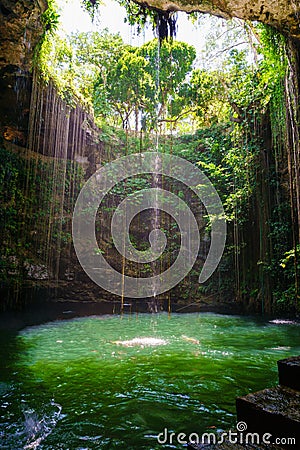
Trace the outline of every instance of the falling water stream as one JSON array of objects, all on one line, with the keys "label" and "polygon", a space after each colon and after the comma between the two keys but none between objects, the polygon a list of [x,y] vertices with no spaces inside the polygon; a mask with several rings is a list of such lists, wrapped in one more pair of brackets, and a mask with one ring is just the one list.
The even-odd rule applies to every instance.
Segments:
[{"label": "falling water stream", "polygon": [[208,313],[198,314],[173,314],[162,313],[157,315],[94,316],[69,320],[60,320],[26,328],[16,334],[6,330],[1,333],[0,410],[0,426],[1,448],[9,450],[32,449],[50,450],[55,449],[85,450],[90,449],[137,449],[184,448],[178,444],[158,444],[157,435],[167,428],[169,432],[200,433],[225,429],[235,425],[235,397],[277,384],[276,360],[300,353],[300,324],[271,323],[249,317],[225,316]]},{"label": "falling water stream", "polygon": [[[156,108],[156,129],[155,150],[156,154],[154,170],[152,176],[153,188],[161,188],[160,178],[159,171],[161,165],[160,156],[159,158],[160,130],[161,128],[159,122],[160,106],[159,102],[160,86],[160,50],[159,31],[157,26],[157,44],[156,67],[156,94],[155,98]],[[158,192],[156,191],[153,208],[152,225],[152,230],[159,230],[161,225],[160,220],[160,213],[158,205]],[[159,288],[157,278],[153,282],[153,301],[150,303],[150,307],[153,312],[157,313],[159,308],[159,302],[157,298],[157,292]],[[152,276],[155,277],[159,273],[161,268],[159,263],[160,259],[152,262]]]}]

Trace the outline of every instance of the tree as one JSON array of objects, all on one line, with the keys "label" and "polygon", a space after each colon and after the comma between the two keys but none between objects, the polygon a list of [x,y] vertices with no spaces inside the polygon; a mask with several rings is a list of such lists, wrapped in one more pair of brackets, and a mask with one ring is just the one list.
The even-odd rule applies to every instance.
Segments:
[{"label": "tree", "polygon": [[183,85],[192,69],[193,63],[196,57],[196,52],[194,47],[186,43],[173,40],[165,41],[159,44],[157,38],[139,47],[138,53],[146,59],[147,63],[146,70],[151,77],[153,82],[147,93],[147,104],[145,111],[147,118],[150,123],[149,128],[152,129],[155,121],[167,120],[173,117],[172,110],[172,106],[179,97],[183,98],[182,93]]},{"label": "tree", "polygon": [[75,33],[65,38],[55,34],[45,39],[43,43],[39,58],[39,66],[45,79],[53,79],[57,86],[62,93],[69,91],[83,102],[87,104],[92,105],[94,86],[96,81],[100,75],[105,80],[109,69],[117,63],[122,49],[126,47],[120,35],[118,34],[112,34],[106,29],[100,32],[89,32]]},{"label": "tree", "polygon": [[228,100],[225,95],[223,81],[224,76],[225,75],[216,70],[210,71],[202,69],[195,69],[192,73],[190,81],[186,89],[185,97],[188,99],[192,112],[196,118],[199,126],[210,126],[215,123],[221,123],[227,120],[228,116]]},{"label": "tree", "polygon": [[127,46],[122,51],[117,62],[111,65],[104,77],[100,75],[95,85],[94,96],[94,105],[96,113],[104,115],[108,113],[117,113],[121,120],[124,129],[130,128],[130,118],[134,114],[135,122],[135,128],[138,129],[139,121],[139,111],[144,107],[146,94],[147,90],[151,89],[153,82],[146,70],[148,63],[143,57],[139,55],[135,48]]},{"label": "tree", "polygon": [[163,41],[160,46],[159,42],[155,39],[140,47],[123,46],[119,48],[118,61],[112,60],[104,75],[100,73],[94,89],[94,107],[97,115],[107,116],[116,113],[121,119],[123,128],[130,127],[130,118],[134,115],[136,131],[138,128],[140,118],[144,125],[149,130],[155,128],[157,122],[172,120],[172,109],[179,100],[184,103],[183,89],[189,73],[192,69],[192,65],[196,55],[195,48],[183,42],[169,41]]},{"label": "tree", "polygon": [[111,66],[117,63],[120,53],[125,46],[125,45],[119,33],[115,34],[110,33],[106,27],[102,32],[87,32],[75,33],[70,36],[69,40],[75,54],[77,65],[82,65],[86,68],[88,66],[94,71],[101,74],[102,78],[105,78],[107,72]]}]

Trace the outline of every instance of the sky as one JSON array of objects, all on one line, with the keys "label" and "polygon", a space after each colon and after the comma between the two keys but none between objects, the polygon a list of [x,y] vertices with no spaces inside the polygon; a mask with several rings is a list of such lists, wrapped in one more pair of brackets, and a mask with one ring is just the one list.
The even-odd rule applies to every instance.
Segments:
[{"label": "sky", "polygon": [[[68,34],[77,31],[100,31],[107,27],[111,33],[120,33],[124,41],[128,44],[138,46],[154,38],[153,32],[151,28],[137,36],[134,28],[123,21],[126,15],[125,8],[120,6],[118,3],[112,0],[104,0],[105,4],[99,8],[99,15],[93,23],[88,13],[81,8],[80,0],[58,0],[58,4],[60,8],[61,21],[64,31]],[[204,45],[204,36],[209,30],[207,25],[203,25],[201,29],[188,20],[186,13],[179,13],[178,22],[178,31],[176,37],[177,40],[186,42],[196,47],[198,59],[201,57],[201,51]]]}]

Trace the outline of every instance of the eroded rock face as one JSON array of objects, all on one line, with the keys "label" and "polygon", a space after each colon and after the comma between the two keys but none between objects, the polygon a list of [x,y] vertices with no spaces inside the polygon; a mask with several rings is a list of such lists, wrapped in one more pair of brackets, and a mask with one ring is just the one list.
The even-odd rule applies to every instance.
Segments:
[{"label": "eroded rock face", "polygon": [[2,74],[5,67],[9,66],[11,71],[13,66],[23,71],[28,71],[31,67],[34,48],[38,42],[43,32],[41,20],[41,14],[46,10],[47,6],[46,0],[20,0],[16,1],[12,0],[0,0],[0,70]]},{"label": "eroded rock face", "polygon": [[270,25],[282,32],[292,37],[300,40],[300,4],[298,0],[149,0],[145,1],[137,0],[140,4],[165,11],[183,11],[190,12],[197,11],[211,14],[225,18],[235,17],[246,20],[256,20]]},{"label": "eroded rock face", "polygon": [[0,117],[0,136],[3,136],[5,140],[22,145],[26,145],[26,136],[28,125],[31,86],[30,71],[32,66],[34,50],[43,33],[43,29],[41,21],[41,15],[47,9],[47,4],[46,0],[0,0]]}]

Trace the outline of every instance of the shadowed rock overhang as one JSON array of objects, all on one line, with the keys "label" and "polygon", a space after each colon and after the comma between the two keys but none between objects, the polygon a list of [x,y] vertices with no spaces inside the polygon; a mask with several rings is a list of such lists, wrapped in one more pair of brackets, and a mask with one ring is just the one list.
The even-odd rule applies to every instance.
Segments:
[{"label": "shadowed rock overhang", "polygon": [[299,0],[263,0],[259,1],[255,0],[176,0],[172,1],[166,0],[156,0],[136,1],[143,6],[157,9],[163,11],[174,11],[197,12],[207,13],[227,19],[234,17],[245,20],[258,21],[272,26],[281,32],[294,38],[300,40],[300,4]]}]

